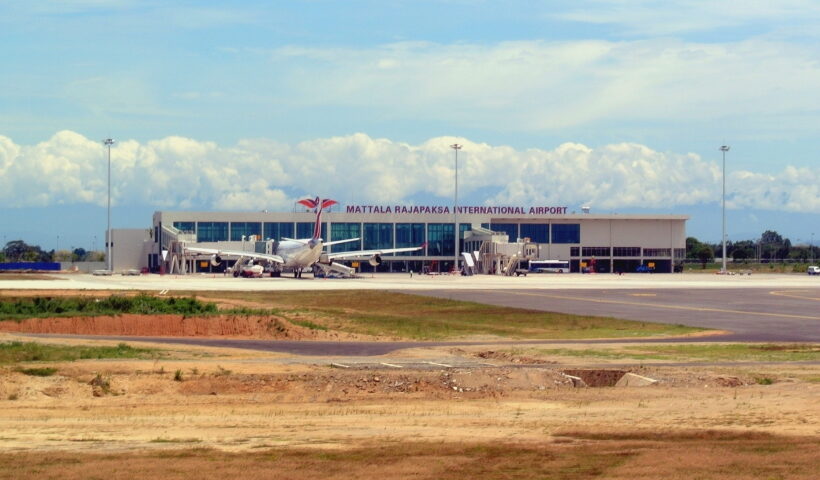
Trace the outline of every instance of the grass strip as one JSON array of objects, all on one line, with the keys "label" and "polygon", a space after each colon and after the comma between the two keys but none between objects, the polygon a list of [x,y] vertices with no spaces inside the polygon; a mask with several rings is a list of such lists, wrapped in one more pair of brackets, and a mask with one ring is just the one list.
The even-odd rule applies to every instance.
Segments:
[{"label": "grass strip", "polygon": [[361,290],[355,291],[232,292],[196,292],[201,297],[250,301],[262,306],[275,309],[277,314],[296,324],[344,332],[420,340],[440,340],[487,336],[506,338],[560,339],[609,338],[681,335],[704,330],[685,326],[546,312],[390,292]]},{"label": "grass strip", "polygon": [[107,315],[113,315],[125,313],[138,314],[179,314],[188,316],[214,314],[219,313],[217,307],[214,303],[200,301],[192,297],[157,297],[145,294],[140,294],[135,296],[127,296],[113,295],[104,298],[86,297],[38,297],[3,299],[0,303],[0,321],[7,320],[19,321],[29,318],[38,318]]},{"label": "grass strip", "polygon": [[162,355],[161,351],[155,349],[139,348],[132,347],[125,343],[121,343],[116,346],[74,346],[42,344],[43,343],[14,341],[0,343],[0,364],[11,364],[23,362],[49,362],[72,361],[84,359],[154,359]]}]

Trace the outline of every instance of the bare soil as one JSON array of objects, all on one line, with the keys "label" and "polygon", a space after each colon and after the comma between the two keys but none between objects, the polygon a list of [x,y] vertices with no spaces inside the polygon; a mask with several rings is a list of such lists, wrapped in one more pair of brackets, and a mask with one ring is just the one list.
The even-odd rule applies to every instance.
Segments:
[{"label": "bare soil", "polygon": [[[50,377],[28,376],[14,365],[0,367],[0,478],[120,479],[125,478],[201,478],[203,471],[215,478],[433,478],[437,479],[484,478],[728,478],[815,478],[820,466],[820,366],[787,364],[750,367],[644,367],[601,369],[593,375],[606,379],[625,369],[660,381],[649,387],[576,388],[566,375],[584,369],[580,358],[567,365],[479,348],[470,351],[448,348],[411,350],[369,360],[389,363],[397,357],[441,363],[441,358],[455,356],[494,363],[495,367],[404,369],[392,368],[332,368],[329,360],[213,348],[175,347],[170,356],[155,360],[89,360],[51,364],[58,372]],[[132,318],[122,316],[75,319],[29,320],[18,325],[24,331],[117,335],[179,335],[317,339],[334,332],[313,331],[274,317],[222,316],[204,319],[175,316]],[[0,333],[0,341],[21,337]]]},{"label": "bare soil", "polygon": [[63,318],[34,318],[21,321],[0,321],[0,331],[22,333],[40,333],[84,335],[200,337],[249,338],[272,339],[307,340],[371,339],[373,337],[305,328],[294,324],[286,320],[272,316],[240,315],[220,315],[201,317],[187,317],[180,315],[148,315],[123,314],[114,316],[71,317]]}]

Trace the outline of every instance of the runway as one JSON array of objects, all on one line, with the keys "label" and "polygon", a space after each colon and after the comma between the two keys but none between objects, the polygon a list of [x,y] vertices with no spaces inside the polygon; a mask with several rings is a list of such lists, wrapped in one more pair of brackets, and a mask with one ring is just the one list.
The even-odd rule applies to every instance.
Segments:
[{"label": "runway", "polygon": [[312,356],[377,356],[407,348],[457,346],[462,345],[684,342],[820,342],[820,281],[815,277],[792,275],[721,276],[692,274],[676,275],[532,275],[522,278],[487,276],[466,277],[446,276],[431,277],[396,274],[377,274],[369,277],[345,280],[242,279],[202,276],[93,277],[86,275],[65,276],[65,281],[36,280],[32,281],[0,282],[0,288],[7,296],[17,289],[114,290],[136,290],[169,292],[215,290],[269,290],[273,291],[308,290],[353,290],[357,289],[384,290],[386,300],[392,291],[536,310],[595,316],[606,316],[641,321],[680,324],[728,331],[726,335],[670,339],[574,340],[459,342],[329,342],[242,340],[189,338],[105,337],[120,341],[145,341],[249,349]]},{"label": "runway", "polygon": [[420,294],[451,299],[545,311],[594,316],[607,316],[624,319],[701,327],[731,331],[733,341],[791,342],[820,342],[820,289],[774,289],[770,288],[712,289],[613,289],[559,290],[526,289],[518,290],[431,290],[413,292]]}]

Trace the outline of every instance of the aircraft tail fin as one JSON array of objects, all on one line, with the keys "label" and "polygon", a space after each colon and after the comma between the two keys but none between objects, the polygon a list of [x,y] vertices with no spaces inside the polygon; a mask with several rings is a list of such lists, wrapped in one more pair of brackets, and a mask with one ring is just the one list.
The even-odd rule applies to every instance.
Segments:
[{"label": "aircraft tail fin", "polygon": [[323,210],[337,203],[335,200],[327,199],[321,199],[318,196],[314,199],[307,199],[299,200],[298,203],[312,209],[315,209],[317,215],[316,217],[316,221],[312,238],[317,240],[321,235],[321,214]]}]

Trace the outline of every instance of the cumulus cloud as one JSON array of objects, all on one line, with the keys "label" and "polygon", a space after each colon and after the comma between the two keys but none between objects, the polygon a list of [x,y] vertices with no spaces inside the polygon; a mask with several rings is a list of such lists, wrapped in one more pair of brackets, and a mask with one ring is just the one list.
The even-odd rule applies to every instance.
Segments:
[{"label": "cumulus cloud", "polygon": [[[522,150],[450,137],[436,137],[417,145],[372,138],[362,133],[340,137],[321,138],[290,145],[266,139],[245,139],[232,146],[174,136],[142,143],[132,140],[117,142],[112,149],[112,194],[114,205],[150,205],[160,209],[243,210],[288,210],[301,195],[322,195],[350,204],[386,204],[407,203],[413,198],[430,198],[429,203],[448,204],[453,194],[454,152],[449,146],[455,142],[465,145],[459,154],[459,191],[463,204],[514,205],[557,204],[575,206],[589,204],[600,210],[639,208],[660,208],[716,202],[720,197],[720,166],[697,155],[655,151],[645,145],[622,143],[593,148],[578,143],[565,143],[552,150]],[[36,145],[17,145],[8,137],[0,136],[0,199],[6,207],[45,206],[68,204],[105,204],[107,199],[106,152],[102,144],[70,131],[63,131]],[[728,207],[820,213],[820,172],[807,168],[787,167],[776,175],[735,170],[728,178]]]}]

